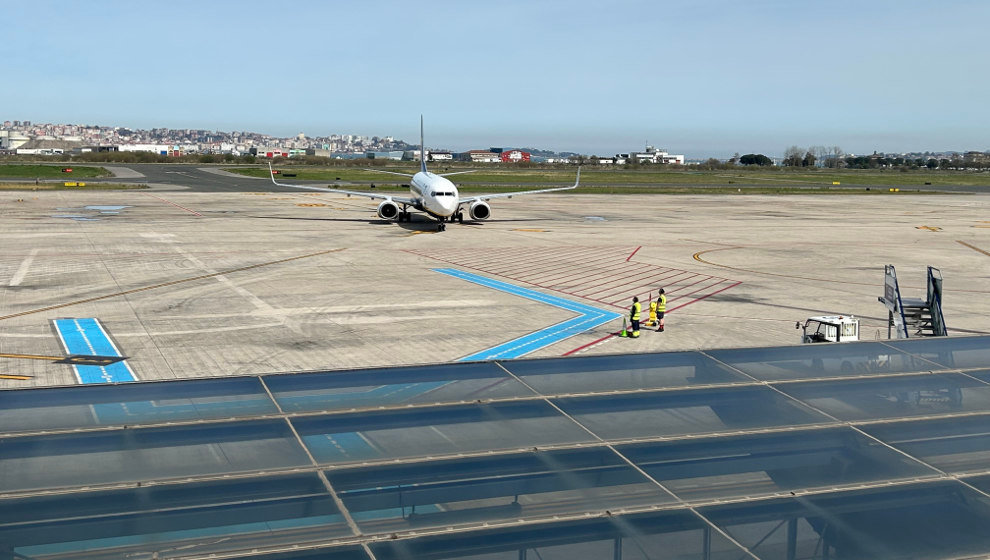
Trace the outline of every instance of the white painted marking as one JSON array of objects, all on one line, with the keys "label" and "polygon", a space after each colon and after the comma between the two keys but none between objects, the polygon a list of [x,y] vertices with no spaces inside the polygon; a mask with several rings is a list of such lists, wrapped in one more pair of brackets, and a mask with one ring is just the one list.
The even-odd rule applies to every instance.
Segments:
[{"label": "white painted marking", "polygon": [[17,271],[14,274],[10,281],[9,286],[18,286],[24,279],[35,257],[38,253],[40,249],[36,248],[31,250],[29,254],[21,264]]},{"label": "white painted marking", "polygon": [[[65,341],[65,337],[57,321],[53,321],[55,327],[59,334],[58,338],[59,342],[63,349],[63,355],[69,355],[69,350],[67,345]],[[72,369],[74,374],[77,380],[80,385],[84,384],[77,367],[73,364]]]},{"label": "white painted marking", "polygon": [[[102,324],[103,323],[96,318],[95,322],[104,337],[113,349],[117,356],[124,356],[116,345]],[[138,380],[138,378],[133,370],[127,360],[120,362],[130,375],[133,380]],[[105,367],[102,371],[106,372]]]},{"label": "white painted marking", "polygon": [[[247,290],[217,271],[213,269],[194,255],[186,251],[182,247],[177,245],[175,249],[198,268],[210,274],[214,274],[213,278],[217,281],[243,297],[253,305],[257,310],[254,314],[258,316],[276,318],[281,326],[288,328],[297,334],[302,334],[302,330],[297,321],[290,319],[286,314],[270,305]],[[161,240],[165,242],[171,242],[171,240]]]}]

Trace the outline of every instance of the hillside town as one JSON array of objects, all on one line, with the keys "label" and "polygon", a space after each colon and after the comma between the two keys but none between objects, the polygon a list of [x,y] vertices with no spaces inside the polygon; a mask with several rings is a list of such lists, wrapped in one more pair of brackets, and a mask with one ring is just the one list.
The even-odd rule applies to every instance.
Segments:
[{"label": "hillside town", "polygon": [[[281,138],[261,133],[238,131],[230,132],[189,129],[156,128],[148,130],[92,125],[33,123],[29,121],[7,120],[0,124],[0,153],[5,154],[49,156],[93,152],[148,152],[163,156],[179,156],[192,154],[273,157],[319,156],[334,158],[358,158],[404,160],[419,159],[419,148],[389,136],[369,136],[346,134],[312,137],[301,133],[293,137]],[[478,163],[504,163],[539,161],[554,163],[567,163],[573,154],[558,154],[541,150],[538,155],[529,149],[489,147],[458,152],[440,149],[428,150],[427,158],[433,161],[456,160]],[[623,164],[629,162],[667,164],[685,164],[685,155],[675,155],[648,145],[643,151],[617,154],[605,157],[592,156],[588,161],[603,164]]]},{"label": "hillside town", "polygon": [[142,151],[168,155],[203,154],[231,154],[235,156],[273,152],[286,155],[306,154],[308,150],[313,155],[348,154],[361,154],[371,151],[386,151],[409,149],[408,145],[391,137],[363,136],[346,134],[317,137],[308,137],[301,133],[295,137],[281,138],[259,133],[238,131],[228,132],[193,129],[156,128],[147,130],[110,126],[40,123],[28,121],[7,120],[0,124],[0,148],[10,153],[52,155],[75,152],[98,151]]},{"label": "hillside town", "polygon": [[[0,125],[0,155],[64,156],[100,152],[143,152],[165,157],[193,155],[234,157],[249,156],[265,158],[311,156],[344,159],[420,160],[420,148],[389,136],[372,136],[341,134],[311,137],[303,133],[290,137],[277,137],[256,132],[158,128],[147,130],[113,126],[41,123],[24,120],[5,120]],[[547,150],[492,147],[458,152],[442,149],[427,149],[427,159],[431,161],[461,161],[475,163],[516,163],[520,162],[573,163],[615,166],[639,164],[683,165],[689,163],[712,165],[779,165],[791,167],[911,168],[926,167],[932,169],[990,169],[990,152],[972,151],[938,151],[859,154],[845,153],[838,147],[815,146],[805,149],[794,146],[787,149],[782,158],[767,157],[762,154],[749,154],[730,158],[687,161],[684,155],[670,154],[667,150],[647,145],[643,150],[603,155],[560,154]]]}]

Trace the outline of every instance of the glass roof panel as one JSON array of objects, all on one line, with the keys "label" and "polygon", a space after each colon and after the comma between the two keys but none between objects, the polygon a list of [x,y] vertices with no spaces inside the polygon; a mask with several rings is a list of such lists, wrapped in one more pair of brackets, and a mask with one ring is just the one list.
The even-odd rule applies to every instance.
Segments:
[{"label": "glass roof panel", "polygon": [[617,513],[624,508],[674,502],[673,498],[610,450],[602,448],[540,452],[462,459],[328,471],[327,477],[365,534],[465,525],[476,525],[501,519],[546,519],[552,516],[590,512],[600,514],[607,510]]},{"label": "glass roof panel", "polygon": [[41,436],[24,436],[4,439],[0,451],[0,492],[18,491],[42,488],[104,484],[304,466],[312,464],[284,420],[270,420],[152,428],[132,428],[117,430]]},{"label": "glass roof panel", "polygon": [[[937,558],[984,557],[990,552],[990,505],[980,490],[990,490],[990,401],[984,388],[990,381],[990,337],[933,339],[648,355],[579,357],[503,363],[539,391],[599,394],[555,398],[562,413],[492,362],[359,371],[0,391],[0,557],[12,545],[15,555],[34,558],[173,558],[185,556],[284,560],[369,559],[357,544],[366,543],[378,558],[553,559],[596,557],[642,560],[659,556],[739,559],[746,554],[678,500],[685,499],[761,557]],[[353,513],[362,534],[352,534],[323,483],[325,473]],[[326,471],[318,473],[292,428],[293,424]],[[282,414],[267,397],[268,380],[291,416]],[[637,466],[630,466],[599,438],[624,441],[616,449]],[[748,371],[742,374],[719,362],[724,358]],[[298,544],[308,551],[279,552]],[[744,384],[752,376],[772,382]]]},{"label": "glass roof panel", "polygon": [[321,464],[344,464],[353,462],[418,457],[490,450],[517,449],[548,445],[591,441],[590,435],[542,401],[512,402],[381,412],[376,412],[297,418],[292,420],[310,451]]},{"label": "glass roof panel", "polygon": [[707,350],[703,352],[760,380],[781,380],[862,375],[878,373],[921,372],[940,368],[931,363],[903,353],[881,343],[869,342],[807,344],[784,347]]},{"label": "glass roof panel", "polygon": [[904,417],[975,411],[990,411],[990,385],[968,376],[949,373],[940,373],[877,378],[779,384],[777,388],[841,420],[861,420]]},{"label": "glass roof panel", "polygon": [[712,559],[735,560],[746,557],[744,551],[719,533],[711,530],[699,517],[688,511],[676,510],[631,515],[615,515],[596,518],[563,520],[559,522],[512,525],[490,530],[482,530],[465,533],[428,535],[413,539],[381,540],[371,543],[370,548],[378,560],[500,560],[541,559],[546,560],[611,559],[620,553],[623,560],[632,560],[705,558],[706,552]]},{"label": "glass roof panel", "polygon": [[990,416],[981,415],[938,419],[862,425],[861,429],[898,449],[918,458],[939,469],[953,474],[990,471]]},{"label": "glass roof panel", "polygon": [[506,397],[531,396],[532,392],[492,362],[467,363],[333,372],[307,373],[265,376],[264,380],[282,409],[287,412],[347,410],[358,408],[413,404],[453,403]]},{"label": "glass roof panel", "polygon": [[925,476],[938,476],[937,472],[905,457],[847,427],[668,442],[661,442],[618,446],[617,450],[683,500],[726,499],[744,496],[750,497],[802,489],[829,487]]},{"label": "glass roof panel", "polygon": [[353,535],[316,473],[305,473],[284,476],[173,484],[116,490],[38,496],[0,501],[0,542],[9,544],[30,559],[50,554],[95,556],[125,558],[158,553],[162,559],[177,549],[205,554],[209,552],[254,547],[261,538],[268,545],[297,542],[301,539],[322,539]]},{"label": "glass roof panel", "polygon": [[933,337],[886,341],[892,346],[907,352],[915,354],[949,368],[982,368],[990,364],[990,336],[952,336],[950,337]]},{"label": "glass roof panel", "polygon": [[667,388],[751,381],[744,376],[727,368],[698,352],[673,352],[671,353],[635,354],[616,356],[591,356],[576,360],[572,358],[561,358],[506,361],[502,365],[544,395],[570,393]]},{"label": "glass roof panel", "polygon": [[[318,549],[257,555],[253,553],[242,557],[246,559],[249,558],[252,560],[370,560],[370,558],[365,552],[363,548],[356,546],[342,546],[329,549]],[[517,557],[512,560],[518,560]]]},{"label": "glass roof panel", "polygon": [[110,385],[97,385],[0,391],[0,423],[6,432],[72,429],[89,426],[132,425],[157,422],[228,418],[277,413],[277,409],[265,392],[258,379],[254,377],[232,378]]},{"label": "glass roof panel", "polygon": [[919,559],[983,557],[990,548],[990,501],[957,482],[933,482],[867,489],[860,491],[801,496],[738,504],[702,508],[701,513],[726,531],[760,558],[794,558]]},{"label": "glass roof panel", "polygon": [[963,374],[979,379],[984,382],[990,383],[990,369],[980,369],[978,370],[968,370]]},{"label": "glass roof panel", "polygon": [[778,426],[795,426],[830,421],[827,418],[763,386],[749,386],[639,394],[566,398],[556,400],[563,410],[603,439],[614,439],[711,433]]}]

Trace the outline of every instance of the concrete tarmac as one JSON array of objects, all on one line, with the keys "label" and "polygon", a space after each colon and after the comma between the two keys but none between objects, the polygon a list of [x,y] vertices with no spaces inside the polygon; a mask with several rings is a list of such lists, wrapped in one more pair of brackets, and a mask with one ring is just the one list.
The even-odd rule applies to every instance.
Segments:
[{"label": "concrete tarmac", "polygon": [[[143,166],[122,166],[120,180],[150,183],[153,188],[140,191],[0,191],[0,355],[57,356],[66,353],[51,324],[57,318],[98,318],[140,380],[150,380],[455,361],[574,318],[576,312],[436,271],[453,269],[624,315],[635,294],[645,303],[663,285],[668,293],[667,329],[661,334],[645,328],[638,340],[615,337],[622,320],[615,320],[563,339],[555,339],[527,356],[585,355],[799,344],[795,322],[816,314],[852,314],[862,318],[862,339],[887,338],[887,309],[882,305],[884,264],[896,265],[904,297],[924,297],[926,265],[939,267],[944,278],[944,316],[952,337],[990,332],[990,194],[774,196],[744,195],[538,195],[493,201],[492,221],[451,225],[439,234],[434,222],[417,213],[412,224],[379,221],[373,201],[340,195],[274,190],[263,181],[193,168],[156,167],[152,178]],[[0,375],[24,375],[26,380],[0,379],[2,388],[79,384],[73,367],[41,359],[0,357]]]}]

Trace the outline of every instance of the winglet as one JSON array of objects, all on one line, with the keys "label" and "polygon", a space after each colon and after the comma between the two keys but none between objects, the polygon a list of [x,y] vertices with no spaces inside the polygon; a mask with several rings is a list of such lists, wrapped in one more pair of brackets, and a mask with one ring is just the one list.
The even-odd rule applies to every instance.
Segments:
[{"label": "winglet", "polygon": [[575,188],[579,186],[580,177],[581,167],[579,166],[577,171],[577,175],[575,183],[573,186]]},{"label": "winglet", "polygon": [[424,134],[423,116],[421,113],[421,149],[420,153],[421,163],[421,172],[427,172],[426,161],[426,156]]}]

